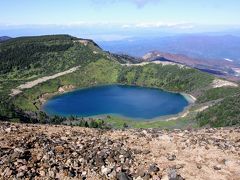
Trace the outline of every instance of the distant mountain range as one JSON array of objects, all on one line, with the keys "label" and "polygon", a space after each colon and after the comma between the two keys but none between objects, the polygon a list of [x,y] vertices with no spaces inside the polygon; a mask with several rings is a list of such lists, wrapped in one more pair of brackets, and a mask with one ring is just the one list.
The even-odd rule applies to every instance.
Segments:
[{"label": "distant mountain range", "polygon": [[0,42],[7,41],[5,40],[11,39],[11,37],[5,36],[0,36]]},{"label": "distant mountain range", "polygon": [[224,35],[214,35],[196,34],[194,35],[182,35],[165,37],[147,38],[133,38],[125,40],[118,41],[104,42],[99,42],[100,46],[105,50],[115,53],[122,53],[137,57],[143,57],[144,62],[145,61],[159,60],[164,61],[173,61],[178,63],[187,65],[198,69],[204,71],[233,80],[240,80],[240,36]]},{"label": "distant mountain range", "polygon": [[205,72],[229,79],[238,81],[240,78],[240,68],[234,62],[230,61],[215,61],[204,59],[192,58],[188,56],[180,54],[167,53],[158,51],[151,51],[143,56],[142,59],[144,61],[168,61],[186,65]]},{"label": "distant mountain range", "polygon": [[192,58],[205,59],[216,61],[231,61],[240,63],[240,37],[238,36],[227,35],[221,36],[216,36],[202,35],[182,35],[165,37],[145,38],[133,38],[125,40],[118,41],[104,42],[99,42],[99,43],[103,49],[116,53],[123,53],[135,56],[141,57],[147,53],[151,51],[156,51],[172,53],[177,54],[183,54],[188,56]]}]

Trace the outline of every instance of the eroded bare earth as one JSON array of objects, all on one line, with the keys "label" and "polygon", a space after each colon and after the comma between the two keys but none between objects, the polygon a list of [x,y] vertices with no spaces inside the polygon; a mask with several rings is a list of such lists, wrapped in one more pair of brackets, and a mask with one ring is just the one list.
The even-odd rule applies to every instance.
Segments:
[{"label": "eroded bare earth", "polygon": [[173,131],[155,130],[100,130],[66,126],[34,125],[0,123],[0,175],[1,179],[53,179],[57,178],[62,179],[119,179],[123,180],[132,179],[143,180],[152,179],[196,179],[237,180],[240,176],[240,128],[205,129],[195,130],[177,130]]},{"label": "eroded bare earth", "polygon": [[12,89],[12,91],[10,95],[11,96],[15,96],[19,94],[25,89],[29,89],[37,85],[52,79],[54,79],[61,76],[71,73],[72,73],[79,69],[80,66],[76,66],[78,67],[74,67],[70,69],[53,75],[49,76],[42,77],[37,79],[33,81],[31,81],[21,85],[14,89]]}]

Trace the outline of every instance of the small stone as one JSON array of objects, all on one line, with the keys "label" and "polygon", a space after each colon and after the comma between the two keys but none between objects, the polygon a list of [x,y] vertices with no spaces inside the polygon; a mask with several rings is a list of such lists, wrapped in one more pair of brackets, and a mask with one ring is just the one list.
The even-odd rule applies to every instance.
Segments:
[{"label": "small stone", "polygon": [[12,132],[11,131],[11,127],[9,128],[7,128],[4,130],[8,133]]},{"label": "small stone", "polygon": [[24,153],[24,149],[22,148],[16,148],[15,147],[14,152],[23,153]]},{"label": "small stone", "polygon": [[117,176],[117,174],[115,170],[113,170],[108,176],[113,179]]},{"label": "small stone", "polygon": [[177,176],[177,171],[175,169],[171,169],[168,174],[169,180],[176,180]]},{"label": "small stone", "polygon": [[19,172],[17,175],[17,178],[21,178],[25,175],[24,174],[23,172]]},{"label": "small stone", "polygon": [[42,158],[42,160],[48,160],[49,159],[49,155],[44,155]]},{"label": "small stone", "polygon": [[134,154],[140,154],[142,151],[139,149],[133,149]]},{"label": "small stone", "polygon": [[143,178],[143,180],[150,180],[151,176],[150,174],[146,173],[145,174]]},{"label": "small stone", "polygon": [[40,176],[45,177],[46,175],[45,171],[41,171],[39,172]]},{"label": "small stone", "polygon": [[28,169],[26,165],[22,166],[18,169],[21,171],[27,171],[27,169]]},{"label": "small stone", "polygon": [[49,171],[49,175],[51,178],[55,178],[55,172],[53,171]]},{"label": "small stone", "polygon": [[116,170],[116,172],[121,172],[122,170],[122,168],[121,167],[117,167]]},{"label": "small stone", "polygon": [[85,172],[84,170],[81,175],[83,176],[81,177],[85,177],[87,174],[86,170]]},{"label": "small stone", "polygon": [[177,169],[181,169],[185,166],[182,164],[178,164],[174,167]]},{"label": "small stone", "polygon": [[131,180],[131,179],[126,173],[122,172],[118,173],[117,176],[118,180]]},{"label": "small stone", "polygon": [[146,135],[148,134],[146,130],[143,130],[142,133]]},{"label": "small stone", "polygon": [[149,171],[150,173],[153,172],[155,173],[159,171],[160,170],[157,166],[156,164],[151,164],[149,167]]},{"label": "small stone", "polygon": [[115,161],[115,159],[114,159],[110,157],[109,156],[108,160],[110,163],[114,163]]},{"label": "small stone", "polygon": [[61,137],[60,139],[64,141],[67,141],[68,139],[68,137]]},{"label": "small stone", "polygon": [[153,175],[152,180],[160,180],[160,177],[156,176],[158,175]]},{"label": "small stone", "polygon": [[169,161],[174,161],[176,159],[176,155],[174,154],[170,154],[172,155],[168,155],[167,158]]},{"label": "small stone", "polygon": [[215,171],[216,170],[221,170],[221,166],[219,165],[217,165],[213,167]]},{"label": "small stone", "polygon": [[71,154],[75,157],[77,157],[78,153],[76,152],[74,152]]},{"label": "small stone", "polygon": [[12,171],[8,166],[4,171],[3,175],[4,174],[3,176],[7,177],[11,176],[12,172]]},{"label": "small stone", "polygon": [[198,164],[197,163],[197,168],[200,169],[202,168],[202,165]]},{"label": "small stone", "polygon": [[146,154],[145,155],[150,153],[150,150],[144,150],[143,149],[142,154]]},{"label": "small stone", "polygon": [[24,152],[21,156],[21,159],[27,160],[28,161],[31,157],[31,152],[27,150],[25,151]]},{"label": "small stone", "polygon": [[64,147],[60,146],[56,146],[55,148],[55,152],[61,154],[64,152]]},{"label": "small stone", "polygon": [[75,177],[76,175],[75,171],[72,169],[68,172],[68,175],[71,177]]},{"label": "small stone", "polygon": [[102,174],[107,175],[111,172],[111,169],[106,167],[102,166],[101,170]]},{"label": "small stone", "polygon": [[143,169],[144,168],[138,168],[136,172],[136,175],[140,177],[144,177],[145,173]]},{"label": "small stone", "polygon": [[168,176],[169,180],[184,180],[184,178],[177,174],[177,173],[176,169],[170,169],[169,174],[168,172]]},{"label": "small stone", "polygon": [[162,180],[169,180],[168,174],[167,176],[166,174],[162,176],[161,179]]}]

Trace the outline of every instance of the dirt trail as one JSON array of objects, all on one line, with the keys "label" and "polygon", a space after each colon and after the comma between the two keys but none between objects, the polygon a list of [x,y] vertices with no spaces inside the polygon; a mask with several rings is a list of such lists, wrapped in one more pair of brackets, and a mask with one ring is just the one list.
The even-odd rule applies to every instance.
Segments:
[{"label": "dirt trail", "polygon": [[53,75],[49,76],[42,77],[33,81],[27,82],[26,83],[21,85],[14,89],[12,89],[12,91],[10,95],[11,96],[15,96],[21,93],[22,91],[22,90],[31,88],[41,83],[45,82],[49,80],[54,79],[61,76],[71,73],[77,70],[81,66],[78,66],[74,67],[70,69]]}]

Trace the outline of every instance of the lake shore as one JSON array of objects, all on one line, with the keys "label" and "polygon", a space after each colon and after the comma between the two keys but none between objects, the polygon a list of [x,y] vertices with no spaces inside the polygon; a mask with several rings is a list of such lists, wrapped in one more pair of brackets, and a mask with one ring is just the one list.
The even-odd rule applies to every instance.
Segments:
[{"label": "lake shore", "polygon": [[[178,92],[168,91],[166,92],[178,93],[182,95],[187,100],[189,104],[188,106],[184,108],[184,110],[176,114],[159,116],[152,119],[137,119],[130,118],[117,114],[106,114],[96,115],[85,117],[84,118],[85,120],[92,119],[103,119],[113,124],[117,124],[116,128],[117,127],[121,127],[124,123],[128,124],[132,127],[160,127],[160,125],[164,124],[164,126],[170,124],[176,124],[181,123],[181,119],[186,119],[185,117],[190,116],[188,115],[192,113],[191,112],[190,108],[195,104],[196,98],[190,94]],[[52,98],[59,95],[71,92],[76,90],[92,88],[90,87],[84,87],[78,88],[74,87],[68,88],[64,87],[60,87],[57,92],[49,94],[49,93],[46,94],[41,96],[41,108],[39,109],[43,110],[42,108],[47,101]],[[103,85],[98,85],[95,87],[103,86],[109,84],[105,84]],[[159,88],[149,87],[154,89],[158,89]],[[79,117],[80,120],[83,117]],[[116,84],[119,85],[123,85],[121,84]]]},{"label": "lake shore", "polygon": [[184,93],[179,93],[183,96],[184,96],[185,99],[191,104],[195,103],[197,99],[197,98],[190,94]]},{"label": "lake shore", "polygon": [[89,88],[75,91],[61,96],[57,96],[48,101],[45,105],[45,110],[49,115],[72,116],[85,117],[94,115],[109,114],[119,114],[128,117],[137,121],[154,119],[157,117],[172,115],[177,114],[183,111],[189,104],[187,100],[181,94],[169,92],[151,88],[145,88],[136,86],[120,85],[108,85],[106,86],[102,86],[95,88]]}]

